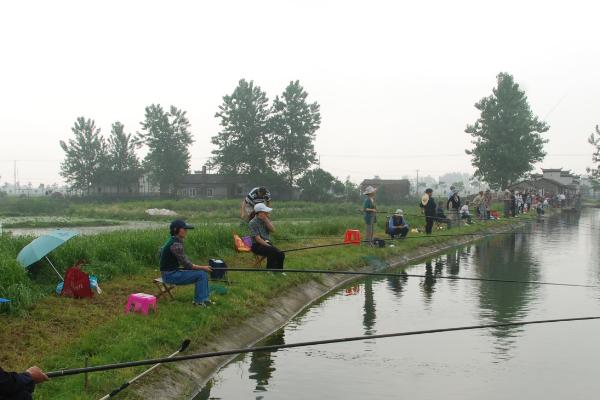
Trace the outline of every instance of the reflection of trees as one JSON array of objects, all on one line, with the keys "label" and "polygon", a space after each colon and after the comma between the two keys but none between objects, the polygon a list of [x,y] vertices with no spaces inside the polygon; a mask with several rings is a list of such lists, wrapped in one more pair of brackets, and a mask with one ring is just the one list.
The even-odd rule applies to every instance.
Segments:
[{"label": "reflection of trees", "polygon": [[[481,242],[476,246],[474,255],[477,267],[478,277],[489,279],[502,279],[526,281],[539,280],[539,266],[530,251],[530,246],[527,241],[528,237],[524,235],[508,235]],[[529,309],[529,302],[534,299],[536,292],[540,289],[537,285],[491,282],[481,282],[479,295],[481,319],[487,322],[502,323],[521,320],[526,316]],[[515,333],[521,331],[522,327],[506,327],[493,330],[492,334],[497,338],[496,349],[500,358],[508,357],[508,352],[513,346]]]},{"label": "reflection of trees", "polygon": [[369,335],[374,334],[374,328],[376,320],[376,313],[374,297],[374,293],[371,279],[366,279],[364,286],[364,291],[365,295],[364,298],[363,319],[363,323],[365,330],[365,335]]},{"label": "reflection of trees", "polygon": [[[251,357],[249,369],[250,374],[249,378],[256,381],[256,386],[255,390],[260,391],[265,391],[273,372],[276,370],[272,356],[276,351],[271,352],[257,352],[251,353]],[[279,345],[285,343],[284,333],[284,329],[280,329],[261,343],[261,346]]]},{"label": "reflection of trees", "polygon": [[404,290],[404,285],[408,280],[408,278],[405,271],[403,271],[399,274],[403,276],[391,276],[387,277],[387,282],[388,286],[393,293],[399,298],[401,297]]}]

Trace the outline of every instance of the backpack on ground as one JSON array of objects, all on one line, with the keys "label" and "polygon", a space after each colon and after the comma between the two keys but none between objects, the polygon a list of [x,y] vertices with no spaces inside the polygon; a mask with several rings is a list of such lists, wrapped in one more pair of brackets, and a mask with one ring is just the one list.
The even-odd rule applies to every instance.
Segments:
[{"label": "backpack on ground", "polygon": [[92,298],[93,294],[90,285],[89,275],[77,267],[71,267],[66,272],[65,279],[61,295],[76,298]]}]

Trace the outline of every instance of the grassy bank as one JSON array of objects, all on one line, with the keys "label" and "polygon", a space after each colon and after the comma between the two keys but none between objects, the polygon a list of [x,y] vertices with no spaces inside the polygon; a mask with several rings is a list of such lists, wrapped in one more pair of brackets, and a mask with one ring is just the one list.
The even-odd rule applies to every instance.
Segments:
[{"label": "grassy bank", "polygon": [[[320,277],[293,273],[284,278],[279,275],[230,273],[234,283],[225,296],[214,296],[219,305],[208,310],[191,307],[192,287],[177,288],[175,302],[160,301],[158,314],[154,317],[143,317],[139,315],[123,315],[123,305],[128,293],[141,291],[155,293],[151,279],[157,276],[157,250],[166,238],[164,230],[148,230],[135,232],[115,232],[75,238],[51,254],[53,262],[63,268],[79,258],[89,259],[93,263],[86,269],[99,277],[104,293],[89,300],[75,300],[51,295],[57,279],[46,265],[36,265],[29,274],[15,262],[16,253],[32,238],[3,235],[0,239],[0,259],[4,260],[0,273],[0,296],[15,300],[0,315],[2,343],[12,343],[0,352],[0,365],[8,369],[23,369],[32,364],[38,364],[46,370],[82,366],[87,356],[91,365],[165,355],[173,351],[184,338],[191,338],[195,348],[206,345],[223,330],[262,310],[276,297],[293,289],[300,284]],[[397,243],[394,248],[375,249],[358,246],[319,249],[289,254],[286,263],[289,268],[319,268],[346,269],[364,265],[368,258],[386,259],[423,246],[448,241],[450,237],[434,236],[422,239],[411,239]],[[333,216],[306,223],[281,220],[278,224],[277,244],[283,249],[309,245],[340,242],[345,228],[362,228],[360,214]],[[231,231],[246,233],[240,228],[211,223],[201,225],[189,235],[185,249],[200,264],[212,257],[224,258],[230,266],[249,267],[253,260],[250,254],[237,255],[232,248]],[[98,398],[135,374],[138,370],[128,369],[101,373],[91,374],[87,393],[83,392],[83,377],[58,378],[37,388],[37,399],[85,399]],[[470,233],[513,222],[513,221],[484,222],[439,233]],[[379,218],[378,236],[383,237],[384,218]],[[422,219],[409,217],[412,226],[422,225]],[[316,236],[321,239],[303,239]]]}]

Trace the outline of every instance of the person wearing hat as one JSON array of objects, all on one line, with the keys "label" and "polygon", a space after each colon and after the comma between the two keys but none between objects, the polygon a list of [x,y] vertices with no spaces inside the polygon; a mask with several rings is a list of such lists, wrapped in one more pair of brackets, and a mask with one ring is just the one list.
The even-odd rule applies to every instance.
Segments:
[{"label": "person wearing hat", "polygon": [[209,306],[214,304],[209,298],[210,293],[208,282],[208,273],[213,270],[208,266],[201,266],[193,264],[185,254],[184,249],[184,241],[187,235],[188,230],[194,229],[194,226],[188,224],[182,220],[176,220],[170,223],[170,237],[160,249],[160,269],[162,277],[164,283],[176,285],[180,285],[195,284],[195,291],[193,304],[199,306]]},{"label": "person wearing hat", "polygon": [[432,198],[433,189],[427,188],[423,197],[421,201],[420,206],[423,210],[425,215],[426,223],[425,228],[426,234],[431,234],[432,232],[434,222],[436,219],[437,206],[435,201],[433,197]]},{"label": "person wearing hat", "polygon": [[243,200],[241,206],[241,218],[247,222],[249,222],[255,215],[254,208],[257,204],[264,203],[267,207],[271,207],[271,195],[269,191],[264,186],[253,188]]},{"label": "person wearing hat", "polygon": [[367,186],[364,191],[363,194],[367,196],[363,204],[364,219],[366,226],[365,239],[369,244],[373,245],[374,228],[376,221],[376,214],[377,212],[375,200],[375,196],[377,189],[372,186]]},{"label": "person wearing hat", "polygon": [[275,232],[275,228],[268,215],[272,212],[272,208],[267,207],[267,205],[263,203],[259,203],[254,206],[255,217],[249,222],[250,235],[252,238],[252,244],[251,251],[255,254],[267,257],[267,269],[283,269],[285,254],[271,243],[270,238],[270,234]]},{"label": "person wearing hat", "polygon": [[396,211],[389,220],[388,225],[389,233],[391,238],[394,239],[396,235],[400,235],[400,239],[404,239],[407,235],[409,231],[409,226],[405,219],[404,220],[403,210],[397,209]]}]

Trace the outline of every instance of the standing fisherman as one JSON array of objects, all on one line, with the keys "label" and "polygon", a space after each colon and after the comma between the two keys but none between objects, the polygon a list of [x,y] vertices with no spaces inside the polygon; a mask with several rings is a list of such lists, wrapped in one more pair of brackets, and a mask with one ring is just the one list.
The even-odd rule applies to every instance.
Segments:
[{"label": "standing fisherman", "polygon": [[376,214],[377,212],[375,200],[375,194],[377,189],[371,186],[369,186],[364,190],[363,194],[367,196],[363,204],[364,219],[366,226],[366,230],[365,234],[366,240],[369,245],[373,245],[374,228],[376,221]]},{"label": "standing fisherman", "polygon": [[420,205],[424,212],[426,220],[426,227],[425,225],[426,234],[431,234],[432,232],[433,224],[436,218],[437,206],[435,201],[432,196],[433,190],[429,188],[425,190],[425,194],[422,199]]},{"label": "standing fisherman", "polygon": [[271,194],[266,188],[261,186],[262,187],[256,187],[251,190],[242,202],[240,211],[241,217],[244,221],[248,222],[255,217],[254,207],[258,204],[264,203],[269,208],[271,205]]}]

